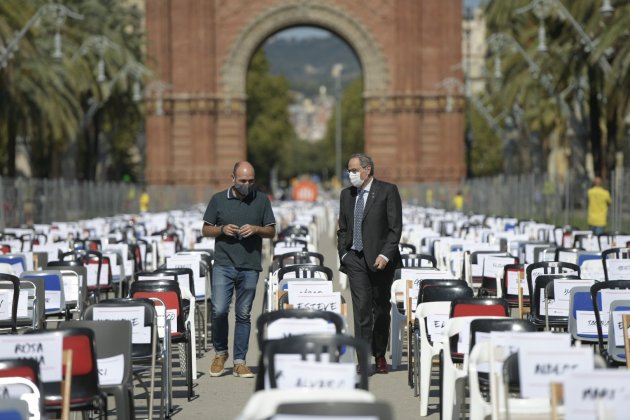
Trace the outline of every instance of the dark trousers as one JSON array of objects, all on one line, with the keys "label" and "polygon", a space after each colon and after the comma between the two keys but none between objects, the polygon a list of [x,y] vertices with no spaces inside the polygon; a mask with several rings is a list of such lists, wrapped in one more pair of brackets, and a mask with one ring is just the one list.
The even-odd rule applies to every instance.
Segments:
[{"label": "dark trousers", "polygon": [[366,340],[369,344],[375,357],[385,356],[389,339],[391,319],[390,310],[391,310],[390,297],[394,274],[394,268],[388,265],[386,269],[381,271],[372,271],[368,267],[375,262],[367,262],[363,254],[351,250],[344,258],[344,264],[347,270],[352,299],[355,336]]}]

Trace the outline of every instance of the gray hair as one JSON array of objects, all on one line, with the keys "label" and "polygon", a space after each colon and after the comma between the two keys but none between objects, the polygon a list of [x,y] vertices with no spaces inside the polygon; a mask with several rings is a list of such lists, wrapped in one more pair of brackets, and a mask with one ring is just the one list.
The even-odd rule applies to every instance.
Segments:
[{"label": "gray hair", "polygon": [[351,155],[350,159],[356,158],[359,160],[361,168],[371,167],[369,175],[372,176],[374,175],[374,164],[373,159],[369,156],[363,153],[356,153],[352,155]]}]

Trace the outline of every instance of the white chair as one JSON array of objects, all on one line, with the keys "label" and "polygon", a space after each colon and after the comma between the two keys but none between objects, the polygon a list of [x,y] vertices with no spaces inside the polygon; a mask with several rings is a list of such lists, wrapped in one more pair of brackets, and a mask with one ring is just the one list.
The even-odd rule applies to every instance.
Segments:
[{"label": "white chair", "polygon": [[415,335],[415,342],[414,348],[419,350],[419,354],[413,359],[417,361],[415,370],[418,374],[414,382],[419,386],[420,404],[420,416],[426,416],[428,412],[428,404],[432,365],[433,358],[439,354],[443,347],[440,334],[429,335],[426,322],[430,321],[448,318],[450,311],[451,302],[429,302],[419,304],[417,307],[414,318],[419,325],[419,329]]},{"label": "white chair", "polygon": [[268,419],[274,415],[278,406],[284,403],[313,402],[341,402],[345,401],[350,402],[371,402],[375,401],[375,397],[368,391],[359,389],[347,390],[311,389],[270,389],[268,390],[258,391],[251,396],[242,412],[235,418],[238,420],[257,420]]},{"label": "white chair", "polygon": [[39,389],[33,382],[28,379],[20,377],[5,377],[0,379],[0,388],[8,391],[9,396],[26,402],[28,406],[30,420],[39,420],[41,417],[40,409],[41,403],[41,395]]},{"label": "white chair", "polygon": [[[408,284],[409,280],[397,279],[392,283],[390,296],[391,312],[390,348],[392,361],[391,364],[393,370],[397,369],[401,362],[404,343],[406,337],[405,330],[405,326],[408,322],[408,318],[406,314],[407,308],[408,293],[410,289]],[[405,311],[401,313],[398,306],[401,302]]]}]

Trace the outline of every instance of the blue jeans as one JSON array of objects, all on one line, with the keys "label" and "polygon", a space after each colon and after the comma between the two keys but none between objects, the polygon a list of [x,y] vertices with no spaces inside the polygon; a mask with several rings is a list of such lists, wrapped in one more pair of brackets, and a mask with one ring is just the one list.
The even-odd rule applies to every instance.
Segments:
[{"label": "blue jeans", "polygon": [[214,349],[217,355],[228,355],[228,335],[229,331],[228,316],[233,293],[236,293],[235,312],[235,327],[233,356],[234,364],[244,363],[248,349],[251,326],[250,313],[255,295],[259,272],[251,270],[243,270],[228,266],[214,265],[213,270],[211,291],[212,313],[212,336]]}]

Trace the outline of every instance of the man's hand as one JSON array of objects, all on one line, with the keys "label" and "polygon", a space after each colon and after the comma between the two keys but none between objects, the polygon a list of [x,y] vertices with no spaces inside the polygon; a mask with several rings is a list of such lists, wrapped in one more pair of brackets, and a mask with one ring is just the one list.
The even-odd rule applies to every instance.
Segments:
[{"label": "man's hand", "polygon": [[236,237],[239,232],[239,228],[237,225],[231,224],[226,224],[228,225],[224,225],[222,230],[224,235],[232,237]]},{"label": "man's hand", "polygon": [[379,255],[376,259],[376,260],[373,266],[378,270],[383,270],[386,266],[388,262],[381,256]]},{"label": "man's hand", "polygon": [[247,224],[244,225],[239,228],[239,232],[241,236],[246,238],[251,236],[257,234],[258,230],[258,227],[253,225]]}]

